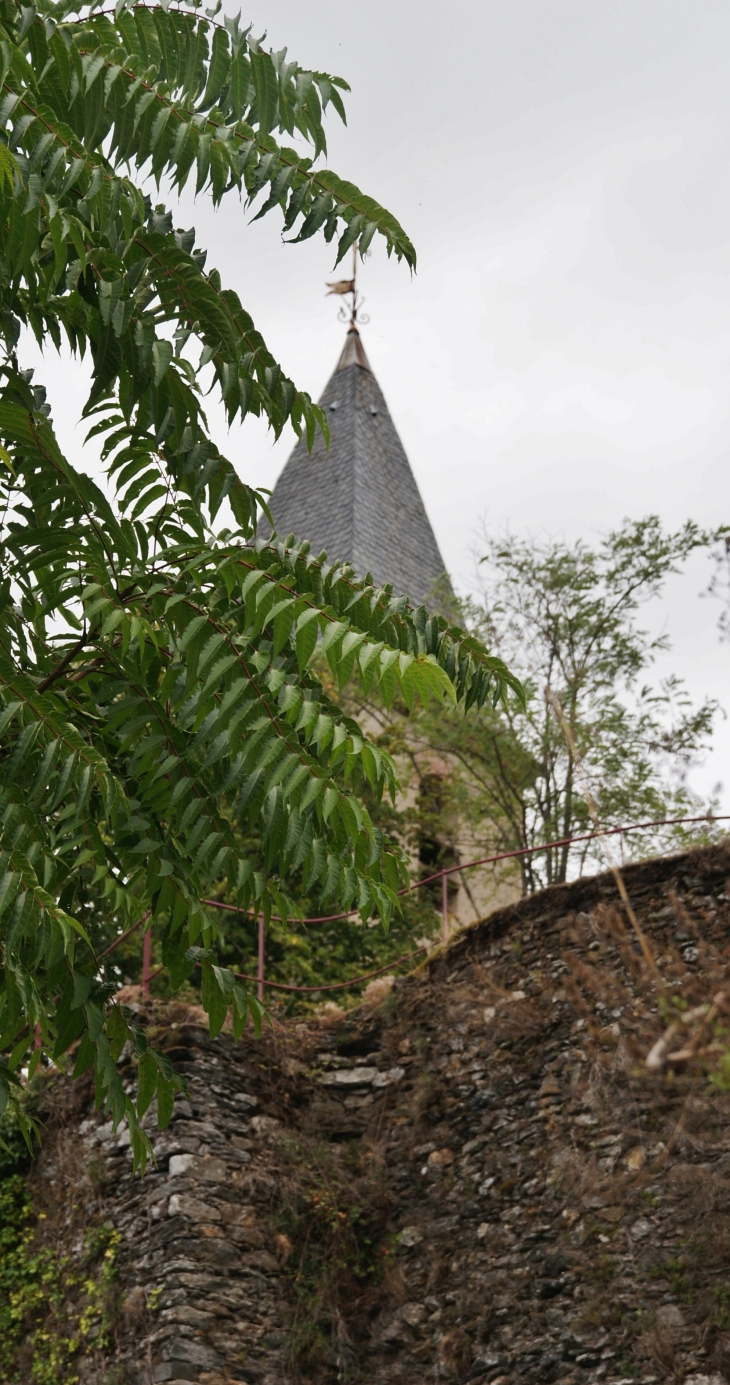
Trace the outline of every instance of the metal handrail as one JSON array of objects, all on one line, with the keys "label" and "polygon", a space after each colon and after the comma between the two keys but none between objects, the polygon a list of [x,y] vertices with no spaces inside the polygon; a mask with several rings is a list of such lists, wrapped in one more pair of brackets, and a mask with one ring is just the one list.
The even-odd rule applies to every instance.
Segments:
[{"label": "metal handrail", "polygon": [[[442,942],[448,940],[448,877],[455,873],[504,860],[518,858],[565,846],[654,827],[730,821],[730,814],[713,816],[706,814],[698,816],[646,821],[598,830],[537,845],[498,853],[458,865],[447,867],[398,891],[400,897],[440,880],[442,885]],[[265,980],[265,925],[263,913],[258,914],[258,968],[256,977],[243,973],[235,973],[238,979],[256,982],[258,999],[263,1001],[265,988],[302,993],[322,992],[352,988],[427,950],[425,946],[392,961],[383,967],[344,982],[318,986],[297,986]],[[145,938],[142,985],[144,995],[149,994],[149,982],[158,972],[150,973],[150,934],[146,933]],[[299,921],[305,925],[339,921],[357,917],[359,911],[355,909],[333,915],[304,918]],[[251,916],[251,911],[229,903],[213,899],[203,899],[204,904],[224,911]],[[107,954],[147,919],[145,915],[107,949]],[[279,915],[271,915],[277,921],[281,921]]]}]

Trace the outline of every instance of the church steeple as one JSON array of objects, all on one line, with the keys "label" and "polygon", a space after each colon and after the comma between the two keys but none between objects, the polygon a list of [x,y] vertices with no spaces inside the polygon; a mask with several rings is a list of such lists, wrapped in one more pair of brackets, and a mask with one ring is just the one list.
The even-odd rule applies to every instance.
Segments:
[{"label": "church steeple", "polygon": [[444,564],[414,476],[365,351],[353,316],[341,356],[319,402],[328,416],[331,438],[328,451],[319,432],[310,455],[303,439],[295,448],[277,482],[269,503],[279,535],[292,533],[309,540],[314,552],[325,549],[330,560],[349,560],[360,576],[370,570],[377,584],[391,583],[397,595],[406,594],[416,605],[427,600],[435,583],[444,575]]}]

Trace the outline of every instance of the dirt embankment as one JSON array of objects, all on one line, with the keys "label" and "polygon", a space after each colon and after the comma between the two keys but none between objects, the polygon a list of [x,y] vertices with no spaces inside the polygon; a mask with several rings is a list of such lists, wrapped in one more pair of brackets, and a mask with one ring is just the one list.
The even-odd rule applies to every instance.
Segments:
[{"label": "dirt embankment", "polygon": [[[710,1000],[730,974],[730,852],[716,848],[625,869],[630,899],[654,951],[656,971],[646,965],[608,875],[556,888],[495,914],[394,990],[377,1011],[326,1024],[279,1023],[261,1042],[210,1041],[182,1012],[148,1017],[190,1086],[190,1100],[178,1102],[171,1127],[153,1138],[158,1166],[141,1181],[132,1176],[125,1139],[88,1111],[86,1089],[79,1089],[72,1118],[57,1109],[56,1124],[32,1180],[52,1235],[80,1238],[81,1221],[105,1222],[120,1233],[106,1348],[87,1340],[74,1371],[87,1385],[197,1381],[204,1385],[349,1381],[420,1385],[427,1381],[539,1382],[721,1385],[730,1378],[730,1097],[691,1061],[659,1074],[648,1073],[643,1059],[665,1025],[656,1008]],[[72,1159],[75,1182],[72,1206],[58,1197]]]}]

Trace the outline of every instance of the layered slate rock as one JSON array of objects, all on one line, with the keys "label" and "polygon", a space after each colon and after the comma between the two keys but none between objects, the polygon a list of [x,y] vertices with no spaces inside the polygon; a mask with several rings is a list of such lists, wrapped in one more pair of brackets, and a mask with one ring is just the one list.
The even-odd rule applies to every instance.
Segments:
[{"label": "layered slate rock", "polygon": [[282,538],[292,533],[309,541],[314,552],[325,550],[330,561],[349,561],[360,577],[370,571],[377,585],[391,584],[398,595],[407,595],[416,605],[427,600],[437,583],[444,583],[444,564],[414,476],[380,388],[370,366],[356,327],[349,330],[341,357],[320,401],[327,415],[331,437],[329,450],[320,431],[310,454],[303,439],[294,450],[276,484],[270,504],[277,531]]},{"label": "layered slate rock", "polygon": [[[189,1100],[178,1099],[169,1130],[152,1136],[158,1164],[142,1181],[132,1176],[127,1139],[100,1116],[86,1115],[75,1147],[88,1158],[95,1189],[87,1210],[121,1232],[118,1278],[121,1306],[115,1351],[77,1363],[82,1385],[195,1381],[202,1385],[337,1385],[422,1385],[427,1381],[497,1385],[726,1385],[730,1377],[730,1094],[692,1069],[650,1074],[643,1059],[665,1022],[656,1014],[656,986],[621,907],[612,875],[554,888],[493,914],[397,986],[383,1010],[320,1021],[283,1020],[261,1041],[209,1040],[190,1015],[174,1024],[161,1008],[146,1017],[189,1085]],[[666,986],[691,1006],[729,984],[730,851],[714,848],[625,868],[625,884]],[[58,1146],[48,1137],[46,1190],[58,1175]]]}]

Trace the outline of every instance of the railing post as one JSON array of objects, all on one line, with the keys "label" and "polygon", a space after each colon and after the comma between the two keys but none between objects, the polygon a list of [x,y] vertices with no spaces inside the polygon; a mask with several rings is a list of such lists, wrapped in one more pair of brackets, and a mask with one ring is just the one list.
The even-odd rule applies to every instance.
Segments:
[{"label": "railing post", "polygon": [[442,941],[444,944],[448,942],[449,931],[448,922],[448,890],[447,875],[444,870],[441,875],[442,891]]},{"label": "railing post", "polygon": [[143,998],[147,999],[149,995],[150,983],[151,959],[151,931],[148,929],[144,936],[143,945],[142,989]]},{"label": "railing post", "polygon": [[261,1003],[264,999],[264,969],[265,947],[265,932],[264,915],[261,913],[258,920],[258,998]]}]

